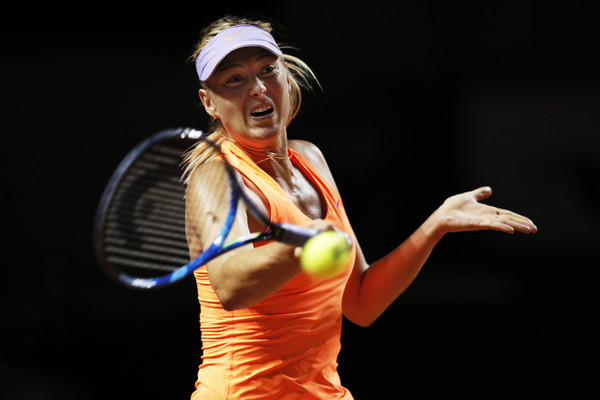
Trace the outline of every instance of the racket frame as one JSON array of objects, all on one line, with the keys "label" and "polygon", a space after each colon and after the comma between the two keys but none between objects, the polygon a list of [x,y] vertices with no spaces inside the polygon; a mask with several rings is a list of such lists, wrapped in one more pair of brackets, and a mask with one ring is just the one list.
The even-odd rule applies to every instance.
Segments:
[{"label": "racket frame", "polygon": [[[205,138],[205,134],[201,131],[190,128],[176,128],[163,130],[147,138],[134,147],[122,160],[111,177],[101,197],[94,221],[93,237],[94,249],[97,261],[111,278],[127,287],[144,290],[167,286],[182,279],[212,259],[227,252],[254,242],[275,240],[295,246],[302,246],[306,241],[321,232],[314,229],[287,223],[274,223],[266,216],[262,214],[253,202],[249,200],[236,177],[236,172],[228,163],[224,162],[228,174],[231,191],[231,195],[228,215],[219,233],[208,248],[188,263],[167,274],[153,277],[137,277],[121,271],[108,261],[103,247],[104,239],[105,219],[115,194],[123,177],[141,155],[156,144],[166,140],[179,138],[183,140],[204,140],[216,149],[220,150],[218,146]],[[253,233],[226,243],[225,241],[235,220],[238,203],[241,198],[249,211],[268,226],[266,231],[258,233]]]}]

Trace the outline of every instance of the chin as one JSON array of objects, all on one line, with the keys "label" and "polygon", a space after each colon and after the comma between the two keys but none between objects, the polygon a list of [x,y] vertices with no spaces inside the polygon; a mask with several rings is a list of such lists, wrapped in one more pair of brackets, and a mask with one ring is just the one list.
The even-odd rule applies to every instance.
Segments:
[{"label": "chin", "polygon": [[280,126],[272,126],[268,127],[261,127],[250,129],[250,136],[258,140],[265,140],[272,139],[281,135],[285,133],[285,128],[282,129]]}]

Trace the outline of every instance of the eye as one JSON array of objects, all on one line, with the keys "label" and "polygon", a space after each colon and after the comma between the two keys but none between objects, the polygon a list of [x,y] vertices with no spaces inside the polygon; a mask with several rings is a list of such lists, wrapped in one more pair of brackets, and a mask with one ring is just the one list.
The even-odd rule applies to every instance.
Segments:
[{"label": "eye", "polygon": [[228,84],[235,84],[239,83],[243,81],[243,77],[241,75],[235,74],[236,75],[232,75],[225,80],[225,83]]},{"label": "eye", "polygon": [[265,66],[264,66],[261,71],[261,73],[265,75],[269,75],[273,74],[276,70],[277,69],[275,65],[274,64],[270,64]]}]

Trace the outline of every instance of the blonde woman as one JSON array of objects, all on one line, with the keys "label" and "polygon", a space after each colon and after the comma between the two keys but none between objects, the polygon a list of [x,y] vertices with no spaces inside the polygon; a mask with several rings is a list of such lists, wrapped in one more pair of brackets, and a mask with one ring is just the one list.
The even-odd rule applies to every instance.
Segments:
[{"label": "blonde woman", "polygon": [[[415,278],[433,248],[446,233],[490,229],[506,232],[536,233],[537,229],[527,217],[479,203],[492,194],[488,186],[448,198],[415,232],[390,254],[371,264],[367,263],[356,239],[349,267],[345,273],[328,280],[317,280],[303,273],[298,261],[299,249],[278,242],[236,250],[212,261],[195,271],[200,303],[203,358],[192,399],[353,399],[352,395],[342,384],[337,372],[342,316],[361,326],[372,324]],[[273,37],[269,23],[226,17],[205,28],[193,57],[201,84],[199,95],[206,112],[213,118],[212,138],[221,142],[224,155],[235,159],[238,176],[273,219],[323,229],[336,229],[353,234],[331,172],[322,154],[314,144],[287,139],[287,126],[298,111],[301,101],[300,88],[315,80],[311,70],[299,59],[284,54]],[[209,149],[200,146],[189,153],[187,161],[186,227],[191,257],[195,257],[212,239],[227,211],[227,204],[221,209],[206,209],[206,196],[217,196],[222,188],[206,186],[199,172],[213,163]],[[241,206],[232,231],[232,237],[260,229],[262,224]],[[211,218],[215,224],[205,224]]]}]

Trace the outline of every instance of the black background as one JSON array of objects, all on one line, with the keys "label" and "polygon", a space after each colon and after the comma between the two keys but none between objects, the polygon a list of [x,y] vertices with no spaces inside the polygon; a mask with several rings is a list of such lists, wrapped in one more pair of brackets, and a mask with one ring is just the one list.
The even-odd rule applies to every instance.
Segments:
[{"label": "black background", "polygon": [[226,13],[260,12],[281,25],[278,38],[299,48],[294,52],[313,68],[325,90],[305,95],[303,109],[289,129],[289,137],[312,140],[323,150],[333,171],[357,235],[370,262],[399,245],[447,196],[488,184],[495,190],[489,203],[530,216],[541,230],[534,236],[481,232],[448,235],[438,246],[416,281],[371,328],[359,328],[345,322],[339,371],[343,382],[357,399],[418,398],[447,395],[482,399],[504,395],[559,396],[581,400],[597,393],[597,286],[592,274],[597,267],[600,165],[600,89],[598,53],[600,38],[593,2],[541,3],[522,1],[463,5],[427,2],[316,4],[285,2],[252,6],[101,5],[4,8],[1,44],[4,235],[1,289],[0,397],[4,399],[187,399],[192,391],[201,354],[197,299],[193,280],[153,293],[129,292],[106,279],[93,260],[91,233],[96,204],[115,166],[134,144],[158,130],[182,125],[205,129],[207,119],[197,100],[198,83],[193,66],[186,62],[201,27]]}]

